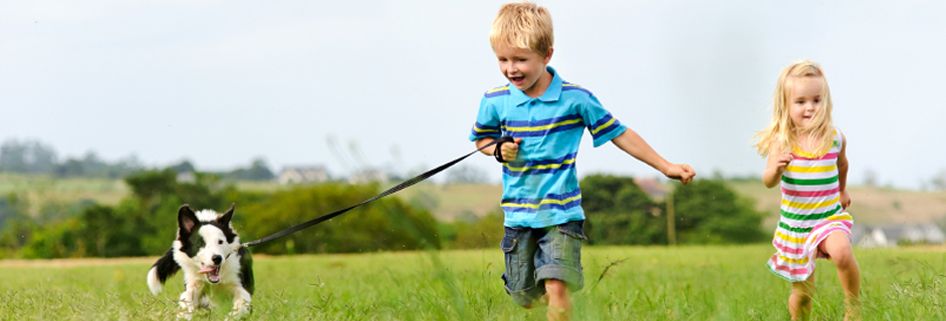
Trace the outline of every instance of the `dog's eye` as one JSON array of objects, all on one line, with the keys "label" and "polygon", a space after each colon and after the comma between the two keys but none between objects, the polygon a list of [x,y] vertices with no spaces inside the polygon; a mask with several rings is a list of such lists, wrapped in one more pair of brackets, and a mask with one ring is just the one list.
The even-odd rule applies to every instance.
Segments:
[{"label": "dog's eye", "polygon": [[223,240],[218,240],[218,244],[223,244],[224,243]]}]

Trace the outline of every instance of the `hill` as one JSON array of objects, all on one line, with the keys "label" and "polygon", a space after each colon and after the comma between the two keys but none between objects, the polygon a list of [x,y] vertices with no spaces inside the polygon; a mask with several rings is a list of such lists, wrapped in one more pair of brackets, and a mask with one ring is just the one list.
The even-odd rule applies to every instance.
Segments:
[{"label": "hill", "polygon": [[[861,186],[853,186],[848,189],[854,202],[850,210],[859,224],[874,225],[931,222],[946,223],[946,191],[923,191]],[[130,192],[122,180],[77,178],[57,179],[50,177],[0,173],[0,195],[5,196],[14,193],[29,200],[30,213],[39,213],[45,204],[54,203],[65,204],[86,200],[104,204],[113,205]],[[434,184],[422,183],[394,195],[416,206],[421,206],[430,210],[438,220],[451,221],[461,218],[481,217],[492,211],[497,211],[502,191],[498,184]],[[771,213],[765,224],[774,226],[778,211],[779,193],[777,188],[765,189],[760,182],[740,180],[728,183],[739,194],[753,201],[757,209],[765,213]],[[275,183],[262,182],[238,182],[237,186],[241,189],[270,191],[285,188]],[[667,189],[673,187],[665,182],[662,186]],[[380,184],[384,189],[394,183]]]}]

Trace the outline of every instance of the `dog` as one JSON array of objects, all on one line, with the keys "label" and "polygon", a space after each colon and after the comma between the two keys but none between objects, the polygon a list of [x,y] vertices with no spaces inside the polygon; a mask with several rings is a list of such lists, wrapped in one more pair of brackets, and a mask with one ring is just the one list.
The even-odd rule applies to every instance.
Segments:
[{"label": "dog", "polygon": [[213,303],[208,294],[209,287],[217,287],[233,293],[233,306],[228,317],[239,318],[251,313],[251,297],[254,290],[254,281],[250,251],[240,243],[240,239],[230,222],[233,216],[234,206],[221,215],[213,210],[204,209],[196,213],[185,203],[178,209],[178,228],[177,239],[172,243],[172,247],[152,266],[147,275],[147,283],[152,293],[156,295],[161,291],[166,280],[179,270],[183,270],[184,290],[179,299],[180,310],[178,314],[179,318],[190,320],[198,308],[213,308]]}]

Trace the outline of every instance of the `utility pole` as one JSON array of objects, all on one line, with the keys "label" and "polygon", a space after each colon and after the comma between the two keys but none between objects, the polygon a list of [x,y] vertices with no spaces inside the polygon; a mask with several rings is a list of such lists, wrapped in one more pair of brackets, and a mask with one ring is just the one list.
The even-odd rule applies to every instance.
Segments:
[{"label": "utility pole", "polygon": [[675,218],[674,206],[673,197],[673,192],[669,192],[665,200],[666,204],[667,230],[668,244],[672,246],[676,245]]}]

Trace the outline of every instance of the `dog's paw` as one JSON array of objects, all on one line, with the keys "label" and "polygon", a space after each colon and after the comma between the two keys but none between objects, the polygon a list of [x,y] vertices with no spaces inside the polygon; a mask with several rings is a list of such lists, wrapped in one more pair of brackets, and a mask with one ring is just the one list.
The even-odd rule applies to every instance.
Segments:
[{"label": "dog's paw", "polygon": [[191,320],[193,317],[193,313],[190,311],[182,310],[178,312],[177,317],[178,320]]},{"label": "dog's paw", "polygon": [[249,303],[237,302],[239,303],[235,304],[233,309],[228,315],[227,320],[238,320],[243,318],[247,316],[251,313],[251,307]]}]

